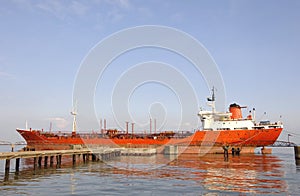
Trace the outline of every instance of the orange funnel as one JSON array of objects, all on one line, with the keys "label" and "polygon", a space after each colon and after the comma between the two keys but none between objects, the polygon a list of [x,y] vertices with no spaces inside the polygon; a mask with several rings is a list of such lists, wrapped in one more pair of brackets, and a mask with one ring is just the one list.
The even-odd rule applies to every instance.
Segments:
[{"label": "orange funnel", "polygon": [[233,119],[242,119],[242,115],[241,108],[238,104],[234,103],[235,104],[231,104],[229,108],[230,113],[232,114],[231,117]]}]

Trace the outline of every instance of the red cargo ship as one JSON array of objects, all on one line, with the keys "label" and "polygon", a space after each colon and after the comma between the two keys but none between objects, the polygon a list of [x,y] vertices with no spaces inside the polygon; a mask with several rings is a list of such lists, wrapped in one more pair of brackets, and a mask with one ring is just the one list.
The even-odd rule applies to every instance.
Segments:
[{"label": "red cargo ship", "polygon": [[222,147],[237,148],[243,152],[253,152],[254,148],[267,146],[273,144],[279,136],[283,128],[282,122],[269,123],[271,121],[262,121],[258,123],[255,122],[255,109],[252,117],[251,112],[247,117],[243,119],[241,109],[244,108],[234,103],[230,105],[229,112],[224,113],[215,111],[215,98],[214,91],[208,100],[208,104],[212,109],[208,111],[201,110],[198,114],[201,120],[202,124],[201,130],[190,132],[177,132],[169,131],[151,134],[128,133],[128,129],[125,133],[115,129],[103,130],[99,133],[76,133],[76,113],[72,113],[74,117],[72,133],[52,132],[46,132],[42,130],[30,130],[16,129],[27,142],[27,149],[35,150],[69,149],[75,146],[89,147],[94,146],[129,147],[152,147],[157,148],[159,152],[163,150],[162,146],[169,145],[175,145],[179,147],[179,152],[192,153],[213,153],[224,152]]}]

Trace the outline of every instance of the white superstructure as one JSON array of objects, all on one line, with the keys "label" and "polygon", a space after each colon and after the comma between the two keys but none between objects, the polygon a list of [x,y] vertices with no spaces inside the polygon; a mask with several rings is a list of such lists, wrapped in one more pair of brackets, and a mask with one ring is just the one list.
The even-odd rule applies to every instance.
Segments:
[{"label": "white superstructure", "polygon": [[244,130],[269,128],[282,127],[282,123],[281,122],[277,122],[272,124],[268,121],[264,121],[257,124],[255,123],[255,119],[253,118],[252,117],[251,113],[245,118],[242,117],[241,108],[245,108],[246,107],[241,107],[235,103],[230,105],[230,109],[229,107],[230,112],[223,113],[221,112],[217,112],[215,109],[215,101],[214,88],[213,91],[212,96],[211,98],[207,98],[208,102],[207,104],[213,109],[209,111],[200,110],[198,114],[202,123],[202,130]]}]

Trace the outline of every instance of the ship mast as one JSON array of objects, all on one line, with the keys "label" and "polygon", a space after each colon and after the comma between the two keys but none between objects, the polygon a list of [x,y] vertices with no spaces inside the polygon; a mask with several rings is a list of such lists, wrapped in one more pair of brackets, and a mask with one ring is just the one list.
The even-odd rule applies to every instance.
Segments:
[{"label": "ship mast", "polygon": [[207,101],[209,101],[208,105],[211,106],[212,110],[212,113],[215,113],[215,90],[213,86],[212,91],[212,96],[207,98]]},{"label": "ship mast", "polygon": [[73,110],[71,113],[72,116],[73,114],[73,122],[72,133],[76,133],[77,125],[76,120],[77,110],[76,112],[76,108],[74,105]]}]

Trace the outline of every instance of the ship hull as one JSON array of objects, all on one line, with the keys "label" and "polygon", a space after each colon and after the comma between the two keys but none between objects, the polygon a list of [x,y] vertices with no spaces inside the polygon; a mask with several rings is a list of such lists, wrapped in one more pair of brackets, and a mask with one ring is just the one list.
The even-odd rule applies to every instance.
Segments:
[{"label": "ship hull", "polygon": [[149,147],[158,148],[157,152],[163,152],[163,147],[167,145],[175,145],[179,147],[179,153],[219,153],[223,151],[223,146],[227,146],[231,148],[239,148],[243,150],[240,152],[254,152],[254,148],[266,146],[273,144],[279,136],[283,128],[271,128],[269,129],[237,130],[200,131],[196,131],[192,135],[183,137],[185,138],[175,136],[171,138],[107,138],[100,134],[95,134],[95,133],[80,135],[79,134],[69,135],[57,134],[45,132],[29,130],[24,130],[16,129],[26,141],[28,149],[41,150],[52,150],[69,149],[77,145],[90,147],[94,146],[124,147],[132,148],[145,147]]}]

